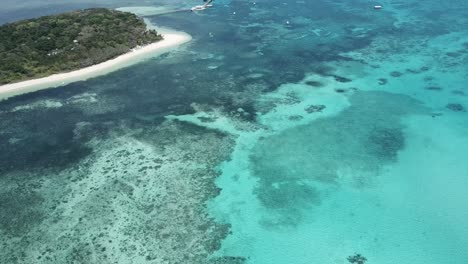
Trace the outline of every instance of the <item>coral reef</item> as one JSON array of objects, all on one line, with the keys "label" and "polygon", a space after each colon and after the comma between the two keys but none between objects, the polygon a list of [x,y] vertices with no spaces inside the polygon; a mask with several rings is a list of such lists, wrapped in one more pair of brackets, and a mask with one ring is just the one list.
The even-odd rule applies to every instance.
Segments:
[{"label": "coral reef", "polygon": [[306,81],[305,84],[306,84],[313,87],[321,87],[325,86],[324,84],[318,81],[310,80]]},{"label": "coral reef", "polygon": [[299,115],[291,115],[293,116],[289,116],[288,119],[294,121],[295,120],[299,120],[303,119],[303,116]]},{"label": "coral reef", "polygon": [[[1,203],[0,232],[2,249],[0,257],[6,263],[132,263],[138,262],[159,263],[205,263],[213,252],[220,248],[220,242],[229,233],[229,226],[216,223],[208,214],[205,203],[217,195],[220,191],[213,183],[218,174],[214,167],[229,156],[233,143],[230,137],[190,125],[171,121],[154,128],[128,134],[124,131],[123,135],[114,135],[104,140],[92,141],[88,145],[94,150],[89,156],[57,173],[45,170],[30,175],[20,172],[3,175],[0,190]],[[242,263],[236,258],[214,263]]]},{"label": "coral reef", "polygon": [[429,86],[425,87],[426,90],[435,91],[441,91],[442,89],[441,87],[437,86]]},{"label": "coral reef", "polygon": [[364,264],[367,260],[368,259],[360,254],[356,254],[352,256],[349,256],[347,259],[349,263],[356,264]]},{"label": "coral reef", "polygon": [[400,77],[404,74],[398,71],[393,71],[389,74],[393,77]]},{"label": "coral reef", "polygon": [[461,96],[465,96],[466,95],[464,91],[459,90],[456,90],[452,91],[453,94]]},{"label": "coral reef", "polygon": [[455,112],[458,112],[465,111],[464,107],[463,106],[463,105],[456,103],[450,103],[446,105],[446,109],[447,108]]},{"label": "coral reef", "polygon": [[350,79],[345,77],[334,75],[333,76],[337,82],[343,83],[347,83],[353,81]]},{"label": "coral reef", "polygon": [[324,105],[311,105],[307,107],[306,106],[305,111],[308,113],[312,113],[321,112],[327,107]]},{"label": "coral reef", "polygon": [[378,80],[378,84],[381,85],[386,85],[388,82],[389,81],[385,78],[379,78]]},{"label": "coral reef", "polygon": [[334,90],[336,91],[334,92],[340,93],[344,93],[348,90],[346,89],[339,88]]}]

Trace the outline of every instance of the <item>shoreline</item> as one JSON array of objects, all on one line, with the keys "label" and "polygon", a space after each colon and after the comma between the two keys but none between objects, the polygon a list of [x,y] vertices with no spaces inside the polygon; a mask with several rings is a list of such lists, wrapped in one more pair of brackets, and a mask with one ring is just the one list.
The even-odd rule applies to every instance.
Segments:
[{"label": "shoreline", "polygon": [[115,58],[101,63],[77,70],[69,72],[55,74],[45,77],[8,84],[0,85],[0,101],[16,96],[45,89],[55,88],[79,81],[83,81],[110,73],[115,71],[138,63],[150,58],[158,56],[180,45],[190,41],[193,38],[188,34],[183,32],[171,31],[162,34],[164,39],[154,43],[141,47],[132,49],[132,50]]}]

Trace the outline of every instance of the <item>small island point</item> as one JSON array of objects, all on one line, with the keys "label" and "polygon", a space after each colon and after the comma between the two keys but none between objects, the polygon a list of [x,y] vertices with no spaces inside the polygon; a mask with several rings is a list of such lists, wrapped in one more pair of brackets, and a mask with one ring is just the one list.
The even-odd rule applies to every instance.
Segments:
[{"label": "small island point", "polygon": [[[137,63],[149,58],[157,56],[191,40],[191,36],[182,32],[165,30],[164,34],[160,35],[147,24],[143,19],[132,13],[100,8],[94,8],[21,21],[0,26],[0,76],[0,101],[18,95],[49,88],[53,88],[107,74],[114,71]],[[21,45],[13,45],[19,38]]]}]

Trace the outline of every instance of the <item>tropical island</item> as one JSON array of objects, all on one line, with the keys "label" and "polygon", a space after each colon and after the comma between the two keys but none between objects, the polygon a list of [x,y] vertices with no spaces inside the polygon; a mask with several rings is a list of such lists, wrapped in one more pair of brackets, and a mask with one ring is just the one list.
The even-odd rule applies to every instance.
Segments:
[{"label": "tropical island", "polygon": [[135,47],[146,45],[163,39],[155,30],[147,30],[145,22],[134,14],[119,11],[100,8],[101,9],[90,9],[26,20],[0,26],[0,84],[4,84],[29,79],[47,76],[56,73],[75,70],[103,62],[128,52]]},{"label": "tropical island", "polygon": [[156,53],[178,45],[190,40],[190,36],[182,32],[171,32],[163,36],[146,24],[144,19],[132,13],[102,8],[93,8],[20,21],[0,26],[0,99],[19,94],[46,88],[54,87],[104,74],[140,61]]}]

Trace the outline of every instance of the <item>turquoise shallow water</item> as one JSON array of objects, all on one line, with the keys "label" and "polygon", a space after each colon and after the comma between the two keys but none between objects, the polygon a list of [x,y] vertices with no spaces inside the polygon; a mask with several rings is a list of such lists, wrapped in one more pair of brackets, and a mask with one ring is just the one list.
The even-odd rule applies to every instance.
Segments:
[{"label": "turquoise shallow water", "polygon": [[[105,76],[55,89],[24,95],[0,103],[1,132],[0,175],[0,227],[2,258],[11,263],[237,263],[269,264],[352,263],[348,257],[359,254],[368,260],[361,263],[464,264],[468,258],[468,164],[465,159],[468,146],[468,29],[468,4],[463,1],[328,1],[218,1],[214,8],[198,14],[176,14],[147,17],[154,22],[193,34],[192,43],[166,55]],[[19,11],[10,13],[7,21],[15,17],[32,16],[43,9],[32,7],[26,14]],[[60,10],[88,4],[76,1],[72,6],[56,5]],[[109,6],[129,5],[121,2],[108,2]],[[381,3],[385,8],[377,11],[371,7]]]}]

